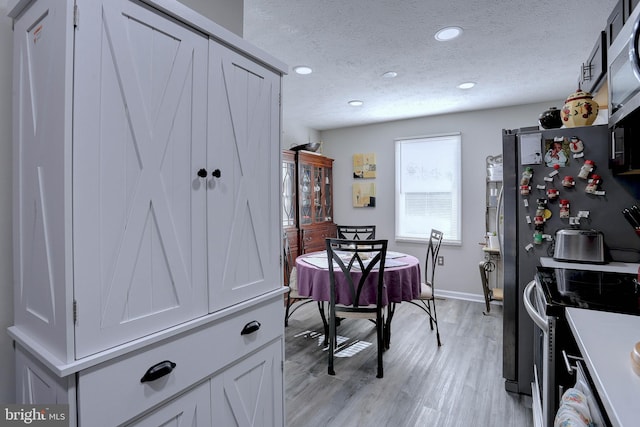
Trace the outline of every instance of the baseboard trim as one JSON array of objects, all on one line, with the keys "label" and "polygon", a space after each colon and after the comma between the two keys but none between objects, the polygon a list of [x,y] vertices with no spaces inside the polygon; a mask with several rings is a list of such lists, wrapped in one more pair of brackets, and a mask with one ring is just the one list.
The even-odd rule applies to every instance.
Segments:
[{"label": "baseboard trim", "polygon": [[[446,298],[476,302],[485,303],[483,294],[477,294],[461,292],[454,291],[440,290],[436,290],[436,299],[441,298]],[[495,300],[490,302],[490,304],[498,305],[502,305],[502,301],[497,301]]]}]

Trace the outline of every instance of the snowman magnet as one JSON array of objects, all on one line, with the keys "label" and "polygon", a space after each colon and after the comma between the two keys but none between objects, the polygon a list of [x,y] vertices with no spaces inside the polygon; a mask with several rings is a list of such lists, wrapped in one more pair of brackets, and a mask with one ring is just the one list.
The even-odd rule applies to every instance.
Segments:
[{"label": "snowman magnet", "polygon": [[580,140],[577,136],[573,136],[570,138],[569,145],[570,150],[573,154],[573,158],[580,158],[584,156],[584,144],[582,140]]}]

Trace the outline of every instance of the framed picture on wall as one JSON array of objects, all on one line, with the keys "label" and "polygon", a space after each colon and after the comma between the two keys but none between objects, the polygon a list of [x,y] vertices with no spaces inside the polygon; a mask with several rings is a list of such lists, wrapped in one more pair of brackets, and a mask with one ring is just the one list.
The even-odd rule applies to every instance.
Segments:
[{"label": "framed picture on wall", "polygon": [[353,194],[352,198],[353,202],[353,207],[375,207],[376,201],[376,192],[375,183],[353,183]]},{"label": "framed picture on wall", "polygon": [[375,153],[368,153],[364,154],[353,154],[353,177],[358,179],[369,178],[376,178],[376,164]]}]

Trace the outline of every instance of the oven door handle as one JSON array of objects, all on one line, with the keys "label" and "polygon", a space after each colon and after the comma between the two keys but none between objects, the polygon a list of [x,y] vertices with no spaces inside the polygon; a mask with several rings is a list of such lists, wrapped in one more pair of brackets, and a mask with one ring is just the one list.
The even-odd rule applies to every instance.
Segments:
[{"label": "oven door handle", "polygon": [[527,284],[523,292],[524,296],[523,302],[526,310],[530,317],[534,322],[543,332],[547,333],[549,329],[547,320],[541,316],[535,308],[532,302],[532,292],[535,290],[536,284],[535,280],[533,280]]},{"label": "oven door handle", "polygon": [[637,22],[634,26],[632,36],[629,41],[629,49],[628,53],[630,60],[632,64],[632,69],[636,79],[640,80],[640,52],[638,52],[637,48],[640,42],[640,26]]}]

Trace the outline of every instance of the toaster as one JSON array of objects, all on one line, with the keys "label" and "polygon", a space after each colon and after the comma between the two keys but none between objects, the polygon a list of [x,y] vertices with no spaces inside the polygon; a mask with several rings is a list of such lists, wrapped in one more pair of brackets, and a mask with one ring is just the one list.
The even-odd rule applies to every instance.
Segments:
[{"label": "toaster", "polygon": [[602,233],[595,230],[561,229],[556,232],[555,245],[553,259],[559,261],[577,262],[588,263],[602,264],[606,263],[604,252],[604,238]]}]

